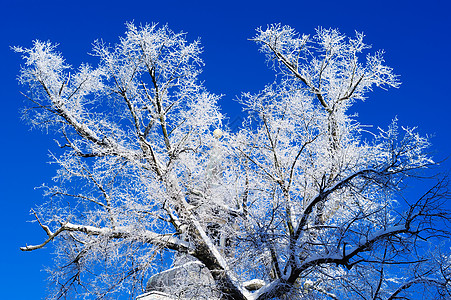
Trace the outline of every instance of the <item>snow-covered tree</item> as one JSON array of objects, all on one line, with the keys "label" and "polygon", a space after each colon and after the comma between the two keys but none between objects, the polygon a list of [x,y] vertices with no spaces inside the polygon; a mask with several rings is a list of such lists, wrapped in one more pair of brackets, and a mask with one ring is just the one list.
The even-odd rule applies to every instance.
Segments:
[{"label": "snow-covered tree", "polygon": [[384,63],[382,52],[370,53],[361,33],[349,39],[336,30],[319,28],[314,36],[300,35],[288,26],[274,25],[258,30],[254,39],[276,73],[275,81],[257,94],[243,94],[239,100],[248,115],[239,130],[229,131],[217,103],[220,98],[208,92],[198,79],[203,63],[199,56],[202,51],[199,41],[187,42],[185,34],[173,32],[166,26],[149,25],[138,27],[128,23],[125,35],[114,47],[97,41],[91,53],[99,59],[98,67],[85,64],[76,69],[68,65],[52,43],[35,41],[32,48],[14,47],[26,60],[18,80],[28,89],[24,94],[32,104],[25,109],[25,117],[34,126],[53,132],[59,137],[53,160],[59,167],[53,185],[43,185],[48,200],[31,211],[47,236],[40,244],[23,246],[24,251],[39,249],[51,243],[55,253],[55,266],[48,271],[52,285],[51,298],[70,297],[114,298],[122,294],[136,295],[143,292],[145,282],[151,275],[176,265],[187,264],[204,267],[213,283],[193,282],[185,277],[165,289],[172,295],[195,295],[196,299],[215,297],[227,299],[407,299],[414,290],[429,298],[450,297],[451,263],[448,253],[447,213],[441,204],[449,197],[447,180],[441,177],[419,198],[405,193],[406,187],[436,164],[428,154],[429,141],[411,128],[399,127],[396,120],[385,129],[372,129],[361,125],[349,110],[354,102],[364,100],[374,87],[398,87],[398,77]]}]

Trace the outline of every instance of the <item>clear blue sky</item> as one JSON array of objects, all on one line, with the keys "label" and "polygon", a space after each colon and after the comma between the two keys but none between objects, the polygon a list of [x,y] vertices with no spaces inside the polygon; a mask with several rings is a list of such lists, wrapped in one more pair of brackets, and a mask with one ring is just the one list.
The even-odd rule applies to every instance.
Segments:
[{"label": "clear blue sky", "polygon": [[[385,49],[387,63],[401,76],[402,86],[398,89],[375,91],[365,103],[356,105],[360,122],[385,127],[395,115],[402,125],[419,126],[420,133],[436,135],[432,140],[436,159],[442,159],[451,155],[451,82],[449,73],[451,69],[451,4],[445,0],[402,0],[356,1],[344,0],[248,1],[244,0],[214,1],[149,1],[94,1],[41,1],[3,0],[0,9],[0,132],[0,206],[1,237],[0,258],[0,299],[42,299],[46,288],[44,266],[51,264],[52,247],[31,253],[20,252],[20,246],[42,242],[46,234],[35,224],[26,223],[31,219],[29,209],[42,201],[41,191],[33,188],[50,180],[54,173],[54,167],[48,164],[49,149],[56,147],[52,137],[29,129],[21,119],[19,111],[24,102],[16,79],[21,61],[19,56],[10,50],[10,46],[19,45],[28,47],[34,39],[49,40],[60,44],[59,48],[70,65],[77,66],[85,60],[93,60],[87,55],[93,41],[100,38],[113,44],[125,30],[124,22],[133,20],[137,23],[167,23],[173,30],[189,32],[188,39],[201,38],[205,51],[203,57],[206,64],[202,78],[210,91],[226,95],[220,104],[232,120],[240,114],[239,105],[232,100],[243,91],[256,91],[272,80],[272,76],[256,46],[246,39],[253,36],[255,28],[277,22],[289,25],[304,33],[312,33],[317,26],[338,28],[350,36],[356,30],[364,32],[374,49]],[[448,160],[443,167],[450,169],[451,164]]]}]

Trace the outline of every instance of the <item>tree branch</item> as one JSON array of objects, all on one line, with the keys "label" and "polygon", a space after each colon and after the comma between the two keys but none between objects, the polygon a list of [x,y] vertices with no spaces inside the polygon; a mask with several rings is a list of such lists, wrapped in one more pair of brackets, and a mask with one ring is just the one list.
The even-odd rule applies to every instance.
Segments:
[{"label": "tree branch", "polygon": [[104,236],[113,239],[128,239],[128,238],[141,240],[147,243],[178,251],[189,253],[193,253],[194,249],[190,243],[181,240],[177,238],[172,234],[158,234],[147,230],[143,231],[137,231],[129,227],[118,227],[114,229],[82,225],[78,225],[67,222],[62,224],[55,232],[51,232],[48,226],[41,224],[37,216],[36,217],[41,226],[47,233],[48,239],[41,244],[38,245],[21,247],[21,251],[30,251],[42,248],[60,234],[65,231],[72,232],[77,232],[84,233],[91,236]]}]

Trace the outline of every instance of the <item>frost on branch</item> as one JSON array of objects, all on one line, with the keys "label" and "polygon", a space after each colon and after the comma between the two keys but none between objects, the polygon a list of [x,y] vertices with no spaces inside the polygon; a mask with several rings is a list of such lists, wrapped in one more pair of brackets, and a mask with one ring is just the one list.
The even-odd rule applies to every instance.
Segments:
[{"label": "frost on branch", "polygon": [[212,295],[225,299],[394,299],[407,296],[421,284],[426,296],[450,297],[449,255],[430,247],[426,241],[448,240],[447,215],[441,203],[449,197],[447,178],[441,178],[420,197],[405,196],[403,189],[435,163],[428,154],[430,142],[410,127],[399,130],[396,119],[387,129],[375,130],[369,138],[364,136],[364,127],[348,111],[355,101],[365,99],[374,87],[399,87],[398,77],[385,64],[381,51],[371,53],[360,32],[350,39],[334,29],[319,28],[314,35],[299,35],[289,26],[274,25],[258,30],[254,39],[277,74],[275,81],[256,94],[244,93],[240,101],[248,115],[238,132],[232,132],[224,125],[218,104],[219,97],[208,92],[198,79],[202,65],[200,41],[188,42],[184,33],[175,33],[166,26],[128,24],[126,34],[113,46],[97,40],[91,53],[99,59],[97,67],[85,64],[76,69],[68,65],[50,42],[35,41],[31,49],[15,47],[25,60],[18,80],[29,90],[23,94],[31,101],[24,114],[33,126],[56,132],[58,148],[52,152],[52,160],[60,167],[51,185],[43,185],[48,201],[33,210],[33,217],[44,232],[41,242],[20,248],[29,251],[50,246],[55,249],[55,267],[48,270],[52,284],[51,298],[114,298],[121,294],[135,295],[143,292],[148,278],[165,270],[178,270],[181,266],[196,265],[206,273],[209,281],[190,279],[157,287],[168,294],[208,298]]}]

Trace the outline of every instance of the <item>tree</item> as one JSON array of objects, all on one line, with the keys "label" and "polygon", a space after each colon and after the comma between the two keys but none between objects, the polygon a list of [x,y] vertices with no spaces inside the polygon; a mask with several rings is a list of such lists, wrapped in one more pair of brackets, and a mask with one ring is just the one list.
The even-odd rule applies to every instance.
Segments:
[{"label": "tree", "polygon": [[[406,187],[436,164],[428,154],[429,142],[412,128],[398,128],[397,119],[385,130],[369,131],[348,111],[354,102],[364,100],[373,87],[399,87],[398,77],[384,63],[382,52],[364,55],[370,47],[363,42],[363,33],[348,39],[336,30],[319,28],[314,36],[299,35],[290,27],[278,25],[258,30],[254,39],[278,76],[258,94],[244,94],[239,100],[248,115],[239,130],[232,132],[226,125],[217,103],[220,97],[207,92],[198,79],[202,66],[200,41],[188,43],[183,33],[175,33],[166,26],[147,25],[138,28],[128,23],[126,35],[114,47],[96,41],[92,54],[100,59],[97,67],[84,64],[74,71],[50,42],[35,41],[32,48],[14,47],[26,59],[18,80],[29,89],[25,94],[31,104],[24,113],[33,126],[54,131],[59,137],[54,162],[60,167],[51,186],[43,185],[48,201],[32,210],[35,219],[48,236],[41,244],[22,247],[23,251],[39,249],[52,242],[55,252],[55,267],[50,270],[50,279],[54,284],[52,299],[83,294],[102,298],[126,292],[132,295],[143,292],[143,283],[150,275],[173,265],[200,263],[213,278],[214,285],[199,288],[205,298],[216,296],[226,299],[405,299],[421,285],[424,297],[450,298],[451,260],[440,244],[448,241],[448,214],[441,205],[449,196],[446,177],[436,177],[436,182],[421,197],[415,198],[404,193]],[[182,281],[167,288],[170,293],[180,295],[195,288]]]}]

